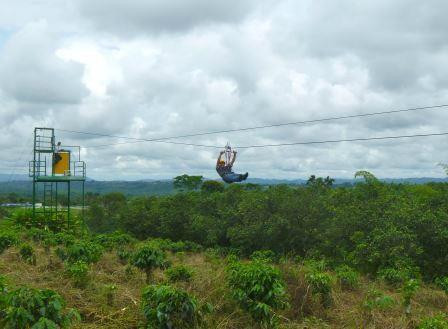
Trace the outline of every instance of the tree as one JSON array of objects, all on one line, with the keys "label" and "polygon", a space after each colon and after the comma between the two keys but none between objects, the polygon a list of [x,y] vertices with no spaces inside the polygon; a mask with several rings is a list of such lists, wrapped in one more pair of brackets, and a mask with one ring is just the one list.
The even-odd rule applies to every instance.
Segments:
[{"label": "tree", "polygon": [[173,184],[175,188],[180,190],[183,191],[185,190],[190,191],[199,189],[202,183],[203,177],[204,176],[190,176],[186,174],[180,176],[178,176],[174,178],[174,180]]},{"label": "tree", "polygon": [[210,180],[211,181],[205,181],[202,185],[200,190],[207,193],[222,192],[225,190],[224,184],[223,184],[219,182]]}]

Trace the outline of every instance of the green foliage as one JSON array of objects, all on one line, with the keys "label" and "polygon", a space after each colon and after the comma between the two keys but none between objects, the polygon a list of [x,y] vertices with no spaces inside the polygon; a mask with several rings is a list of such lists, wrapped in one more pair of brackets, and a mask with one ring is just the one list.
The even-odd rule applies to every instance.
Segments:
[{"label": "green foliage", "polygon": [[66,266],[66,271],[68,275],[72,278],[76,287],[83,288],[87,285],[89,277],[89,268],[88,264],[82,261],[77,261],[73,263],[67,263]]},{"label": "green foliage", "polygon": [[432,317],[428,317],[422,320],[418,326],[417,329],[448,329],[448,320],[446,316],[442,314]]},{"label": "green foliage", "polygon": [[393,286],[397,287],[403,284],[408,280],[411,278],[411,274],[409,270],[407,269],[385,268],[387,269],[383,269],[378,272],[378,276],[382,279],[387,283]]},{"label": "green foliage", "polygon": [[34,250],[32,246],[26,243],[25,243],[21,245],[20,248],[19,252],[20,256],[24,261],[34,265],[36,264],[36,258]]},{"label": "green foliage", "polygon": [[12,232],[4,232],[0,233],[0,255],[6,250],[12,246],[17,244],[19,240],[17,234],[16,234]]},{"label": "green foliage", "polygon": [[258,250],[260,251],[256,251],[251,254],[250,259],[256,261],[262,261],[266,262],[271,263],[276,261],[276,255],[273,251],[269,250]]},{"label": "green foliage", "polygon": [[67,247],[65,253],[65,257],[60,259],[70,262],[68,263],[74,263],[80,261],[84,262],[88,264],[98,262],[101,257],[103,253],[103,248],[99,245],[95,243],[86,241],[78,241]]},{"label": "green foliage", "polygon": [[156,329],[182,328],[189,329],[198,328],[202,320],[202,313],[198,305],[197,299],[184,291],[168,285],[152,285],[145,288],[142,295],[142,302],[143,312],[147,322],[147,328]]},{"label": "green foliage", "polygon": [[189,241],[180,241],[174,242],[169,239],[164,239],[159,238],[155,239],[152,239],[148,241],[148,245],[150,245],[160,249],[164,251],[179,252],[192,251],[196,252],[201,250],[202,248],[199,244]]},{"label": "green foliage", "polygon": [[131,264],[146,272],[146,277],[148,284],[152,278],[152,271],[157,268],[162,268],[166,261],[166,257],[164,252],[160,249],[150,245],[146,244],[137,249],[133,255],[131,260]]},{"label": "green foliage", "polygon": [[312,294],[315,295],[320,296],[324,307],[329,307],[332,303],[332,280],[331,276],[327,273],[319,271],[315,269],[310,269],[312,270],[305,274],[305,279],[311,288]]},{"label": "green foliage", "polygon": [[101,234],[97,235],[93,238],[93,242],[94,242],[100,245],[106,249],[111,250],[118,247],[122,247],[130,244],[136,241],[135,240],[134,238],[128,234],[121,232],[117,231],[112,233],[106,234]]},{"label": "green foliage", "polygon": [[406,310],[406,314],[410,314],[411,310],[410,308],[411,306],[411,301],[412,299],[415,295],[420,286],[419,281],[415,279],[408,279],[410,280],[406,281],[401,289],[402,296],[403,302],[403,306],[404,306]]},{"label": "green foliage", "polygon": [[220,182],[211,180],[209,180],[204,182],[203,182],[201,187],[201,191],[205,193],[217,193],[224,192],[225,188],[224,184]]},{"label": "green foliage", "polygon": [[286,308],[288,304],[285,289],[285,285],[280,273],[276,268],[263,262],[255,262],[246,263],[233,262],[229,265],[228,272],[228,282],[232,292],[232,295],[242,309],[248,312],[255,321],[267,327],[276,327],[278,319],[275,312],[280,309]]},{"label": "green foliage", "polygon": [[3,313],[3,317],[0,320],[0,324],[5,328],[68,328],[74,320],[80,321],[80,316],[75,310],[65,310],[65,301],[56,292],[47,289],[41,290],[24,287],[14,290],[10,291],[5,294],[3,306],[0,303],[0,313]]},{"label": "green foliage", "polygon": [[357,272],[352,268],[347,265],[341,265],[335,269],[336,275],[337,278],[342,289],[347,290],[352,290],[356,289],[359,285],[359,273]]},{"label": "green foliage", "polygon": [[55,240],[58,245],[62,245],[67,247],[75,243],[76,239],[74,235],[64,232],[60,232],[53,235],[53,236]]},{"label": "green foliage", "polygon": [[114,284],[109,284],[104,286],[104,290],[106,298],[107,304],[107,305],[112,306],[114,305],[115,294],[117,289],[117,286]]},{"label": "green foliage", "polygon": [[435,282],[448,296],[448,277],[442,277],[440,278],[436,278]]},{"label": "green foliage", "polygon": [[379,182],[377,178],[371,173],[367,171],[357,171],[354,176],[355,178],[359,177],[363,177],[365,179],[366,183],[370,184],[374,184]]},{"label": "green foliage", "polygon": [[128,263],[132,256],[132,252],[130,250],[124,249],[119,249],[117,252],[117,256],[120,262],[120,263],[124,265]]},{"label": "green foliage", "polygon": [[203,177],[201,176],[191,176],[184,174],[185,175],[178,176],[174,178],[173,184],[175,188],[184,191],[190,191],[198,189],[201,186]]},{"label": "green foliage", "polygon": [[173,282],[180,281],[190,281],[192,277],[194,272],[191,268],[184,265],[179,265],[170,268],[165,271],[165,273],[169,281]]},{"label": "green foliage", "polygon": [[370,289],[372,290],[369,290],[362,304],[363,308],[367,311],[380,310],[385,310],[390,309],[394,304],[395,306],[395,300],[391,297],[387,295],[386,295],[380,291],[374,289]]}]

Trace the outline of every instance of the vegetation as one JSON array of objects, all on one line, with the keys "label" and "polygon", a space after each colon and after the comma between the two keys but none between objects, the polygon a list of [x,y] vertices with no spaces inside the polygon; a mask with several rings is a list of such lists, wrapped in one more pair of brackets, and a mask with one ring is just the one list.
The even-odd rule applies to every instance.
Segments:
[{"label": "vegetation", "polygon": [[232,295],[242,309],[248,312],[255,321],[267,327],[276,327],[278,321],[278,317],[275,311],[283,309],[288,306],[285,285],[278,270],[272,266],[260,261],[255,261],[248,263],[232,262],[229,266],[229,285],[232,291]]},{"label": "vegetation", "polygon": [[131,263],[145,272],[147,284],[152,281],[152,273],[154,269],[163,267],[165,263],[166,259],[164,252],[160,249],[147,244],[140,247],[135,253],[132,257]]},{"label": "vegetation", "polygon": [[80,320],[79,314],[73,310],[65,311],[65,301],[55,292],[47,289],[41,290],[23,287],[12,290],[0,292],[2,296],[0,306],[0,312],[3,316],[0,319],[0,323],[5,328],[34,328],[38,329],[43,328],[68,328],[74,320]]},{"label": "vegetation", "polygon": [[142,301],[143,312],[147,322],[147,328],[161,329],[172,328],[182,328],[189,329],[198,328],[201,322],[202,315],[196,299],[184,291],[173,287],[169,285],[150,285],[143,290]]},{"label": "vegetation", "polygon": [[[335,187],[331,178],[311,177],[306,186],[278,186],[267,188],[254,185],[235,185],[206,184],[168,196],[126,197],[119,193],[89,196],[88,229],[79,222],[67,229],[62,218],[52,223],[33,221],[27,211],[8,210],[0,220],[0,325],[6,328],[143,328],[217,328],[226,329],[267,328],[372,328],[387,329],[447,328],[448,292],[448,184],[406,185],[385,184],[365,172],[360,172],[360,183],[352,187]],[[78,309],[80,317],[79,323],[76,314],[69,309]]]}]

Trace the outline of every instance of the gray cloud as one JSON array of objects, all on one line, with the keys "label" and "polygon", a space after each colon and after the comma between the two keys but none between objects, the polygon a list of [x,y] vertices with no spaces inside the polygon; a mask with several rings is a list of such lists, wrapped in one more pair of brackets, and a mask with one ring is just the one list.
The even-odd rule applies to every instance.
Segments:
[{"label": "gray cloud", "polygon": [[66,62],[56,56],[55,52],[57,48],[51,36],[51,32],[44,21],[30,23],[12,36],[7,42],[0,55],[0,86],[5,92],[18,101],[30,103],[79,103],[83,97],[87,95],[87,91],[81,81],[84,67],[78,63]]},{"label": "gray cloud", "polygon": [[94,1],[86,0],[82,0],[77,2],[80,13],[85,17],[95,26],[105,31],[111,32],[118,35],[124,36],[144,34],[151,34],[155,32],[179,32],[183,33],[187,30],[201,25],[215,23],[232,23],[240,21],[249,13],[256,3],[254,0],[242,0],[220,1],[216,2],[205,0],[179,1],[147,0],[132,0],[124,2],[119,0],[100,0]]}]

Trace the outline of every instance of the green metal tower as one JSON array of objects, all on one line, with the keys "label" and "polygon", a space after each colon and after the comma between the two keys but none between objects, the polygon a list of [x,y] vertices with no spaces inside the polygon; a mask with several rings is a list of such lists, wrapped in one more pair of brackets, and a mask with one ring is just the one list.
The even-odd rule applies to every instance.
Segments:
[{"label": "green metal tower", "polygon": [[[36,127],[34,130],[33,160],[29,162],[29,175],[33,181],[32,206],[32,214],[34,223],[37,219],[37,214],[46,221],[45,225],[53,220],[60,219],[62,215],[67,217],[67,228],[70,228],[72,205],[72,188],[71,184],[75,182],[81,184],[81,196],[82,200],[81,211],[81,218],[84,222],[86,166],[81,159],[80,146],[65,146],[55,142],[54,128],[44,128]],[[66,188],[66,200],[61,200],[60,196],[61,186]]]}]

